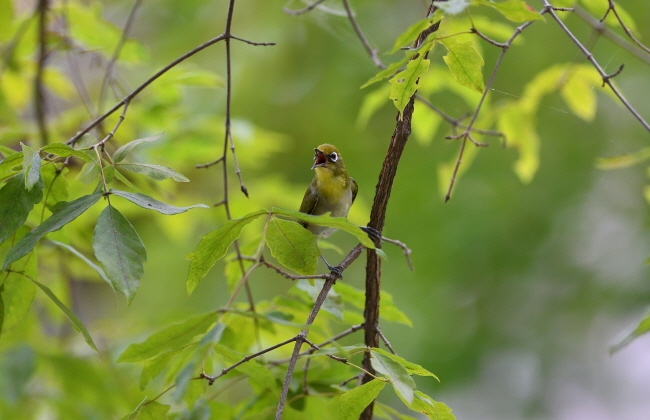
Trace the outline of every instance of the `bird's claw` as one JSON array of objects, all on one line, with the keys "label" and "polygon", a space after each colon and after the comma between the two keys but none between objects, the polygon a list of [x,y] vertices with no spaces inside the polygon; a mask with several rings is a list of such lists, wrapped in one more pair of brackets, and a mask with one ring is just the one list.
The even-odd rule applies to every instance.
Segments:
[{"label": "bird's claw", "polygon": [[380,244],[382,236],[380,232],[374,228],[373,228],[369,226],[360,226],[361,230],[367,233],[367,234],[372,241],[377,246]]}]

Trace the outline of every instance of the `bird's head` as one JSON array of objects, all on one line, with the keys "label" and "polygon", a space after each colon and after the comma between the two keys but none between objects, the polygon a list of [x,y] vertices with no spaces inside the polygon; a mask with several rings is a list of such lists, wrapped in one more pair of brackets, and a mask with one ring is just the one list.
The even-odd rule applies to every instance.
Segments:
[{"label": "bird's head", "polygon": [[315,148],[314,162],[312,169],[319,171],[332,171],[335,176],[346,174],[345,166],[341,154],[335,146],[328,144],[323,144]]}]

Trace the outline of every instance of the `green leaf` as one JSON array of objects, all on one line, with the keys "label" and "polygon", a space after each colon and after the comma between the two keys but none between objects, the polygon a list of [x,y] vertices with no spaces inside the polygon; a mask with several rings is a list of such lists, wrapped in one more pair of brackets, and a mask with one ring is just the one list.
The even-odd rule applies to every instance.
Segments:
[{"label": "green leaf", "polygon": [[508,147],[512,147],[518,150],[519,154],[519,158],[515,163],[514,171],[522,182],[527,183],[531,182],[539,166],[539,158],[540,140],[535,128],[534,116],[528,113],[525,108],[520,105],[518,101],[503,108],[498,114],[498,119],[497,128],[506,136]]},{"label": "green leaf", "polygon": [[2,145],[0,145],[0,153],[3,157],[3,158],[20,153],[13,149],[9,147]]},{"label": "green leaf", "polygon": [[38,183],[40,179],[40,175],[41,159],[39,154],[34,152],[32,148],[21,143],[21,145],[24,157],[23,163],[23,167],[25,179],[25,186],[28,192]]},{"label": "green leaf", "polygon": [[76,200],[69,202],[61,202],[52,208],[53,214],[40,225],[28,233],[10,249],[3,263],[3,270],[6,270],[9,265],[28,254],[34,247],[40,239],[48,233],[58,230],[78,217],[99,200],[103,193],[99,192],[94,194],[82,197]]},{"label": "green leaf", "polygon": [[59,202],[69,200],[69,192],[68,190],[69,184],[65,176],[68,172],[68,169],[64,167],[60,170],[57,169],[55,165],[50,164],[42,166],[41,175],[43,179],[45,194],[45,204],[50,209]]},{"label": "green leaf", "polygon": [[439,41],[447,48],[448,52],[443,58],[449,69],[457,82],[464,86],[482,93],[484,89],[484,84],[482,70],[484,64],[484,60],[475,48],[472,41],[460,42],[454,38],[449,38]]},{"label": "green leaf", "polygon": [[152,380],[156,378],[169,363],[174,356],[178,354],[178,351],[169,351],[171,352],[164,353],[152,359],[145,361],[140,377],[140,389],[144,390],[148,383]]},{"label": "green leaf", "polygon": [[37,281],[32,278],[29,279],[34,283],[53,301],[55,305],[59,307],[69,319],[74,330],[82,334],[87,344],[94,350],[98,353],[99,352],[89,333],[86,328],[80,320],[75,316],[73,312],[66,307],[56,296],[49,288]]},{"label": "green leaf", "polygon": [[300,274],[307,275],[316,273],[318,259],[320,252],[316,243],[318,237],[305,229],[299,223],[284,220],[274,217],[269,220],[266,232],[266,242],[273,256],[284,266]]},{"label": "green leaf", "polygon": [[36,203],[40,202],[42,198],[42,182],[38,184],[28,192],[25,188],[23,173],[19,173],[7,182],[0,190],[0,243],[2,243],[14,234],[17,229],[25,223],[30,212]]},{"label": "green leaf", "polygon": [[196,336],[205,333],[216,321],[219,315],[218,311],[195,316],[182,323],[175,324],[167,327],[153,334],[141,343],[135,343],[130,345],[119,357],[117,362],[124,363],[130,363],[143,361],[152,359],[165,353],[179,349],[191,343]]},{"label": "green leaf", "polygon": [[137,233],[128,220],[116,209],[109,204],[100,214],[96,223],[93,236],[93,247],[96,258],[101,262],[106,274],[111,281],[114,288],[124,294],[127,298],[128,304],[132,301],[144,271],[143,265],[147,257],[145,247]]},{"label": "green leaf", "polygon": [[419,87],[419,78],[429,69],[430,60],[426,58],[428,51],[432,48],[434,44],[430,43],[420,50],[419,54],[408,62],[406,68],[393,76],[390,80],[391,86],[391,91],[389,95],[401,116],[401,114],[408,103]]},{"label": "green leaf", "polygon": [[156,135],[149,137],[137,139],[130,142],[124,145],[119,148],[113,153],[112,158],[113,162],[117,163],[122,161],[131,151],[133,149],[137,146],[143,143],[156,141],[165,133],[161,133]]},{"label": "green leaf", "polygon": [[246,215],[239,219],[232,220],[226,223],[219,228],[210,232],[204,236],[193,252],[187,255],[187,259],[191,261],[189,267],[187,283],[187,288],[188,294],[191,294],[215,263],[225,255],[230,244],[236,240],[240,235],[243,228],[261,215],[266,214],[267,210],[263,209]]},{"label": "green leaf", "polygon": [[202,204],[198,204],[186,207],[177,207],[154,199],[146,195],[138,193],[131,193],[119,190],[111,189],[109,192],[114,195],[122,197],[143,208],[157,211],[162,214],[171,215],[179,214],[193,208],[209,208],[209,206]]},{"label": "green leaf", "polygon": [[528,21],[545,20],[542,15],[531,7],[525,2],[521,0],[509,0],[502,2],[495,2],[487,0],[480,0],[480,3],[493,8],[500,12],[503,16],[512,21],[519,23]]},{"label": "green leaf", "polygon": [[425,394],[416,390],[415,392],[413,401],[408,407],[415,411],[424,414],[428,419],[435,420],[457,420],[453,414],[451,409],[443,403],[435,401]]},{"label": "green leaf", "polygon": [[[38,275],[36,254],[33,254],[14,265],[14,271],[2,275],[4,281],[0,286],[0,335],[12,329],[18,325],[24,320],[28,313],[36,293],[36,288],[33,283],[28,280],[27,276],[34,277]],[[11,244],[7,243],[0,246],[0,254],[4,254]],[[19,230],[22,234],[23,229]]]},{"label": "green leaf", "polygon": [[128,163],[122,163],[116,164],[116,168],[126,170],[135,173],[141,173],[155,180],[163,180],[171,177],[174,181],[181,182],[189,182],[188,178],[170,168],[160,165],[141,163],[134,163],[130,162]]},{"label": "green leaf", "polygon": [[96,162],[97,160],[95,155],[93,154],[78,150],[76,150],[69,146],[65,144],[61,143],[53,143],[43,147],[41,150],[46,153],[55,155],[61,157],[76,157],[86,162]]},{"label": "green leaf", "polygon": [[62,248],[66,249],[86,263],[89,267],[96,271],[102,279],[108,283],[112,287],[113,287],[112,283],[105,273],[103,269],[93,262],[79,251],[73,247],[69,245],[53,240],[48,240],[53,244]]},{"label": "green leaf", "polygon": [[88,162],[84,164],[84,165],[78,174],[77,173],[76,179],[80,181],[85,184],[92,184],[96,183],[98,178],[100,175],[100,171],[99,166],[94,162]]},{"label": "green leaf", "polygon": [[381,70],[361,86],[360,89],[367,87],[375,83],[390,77],[399,69],[407,63],[416,52],[410,52],[406,53],[405,57],[398,61],[390,64],[385,69]]},{"label": "green leaf", "polygon": [[355,236],[356,236],[361,243],[368,248],[375,248],[374,244],[366,232],[365,232],[358,226],[350,222],[345,217],[332,217],[328,214],[316,216],[310,215],[296,211],[273,207],[271,211],[274,214],[278,214],[283,215],[310,223],[318,225],[342,230]]},{"label": "green leaf", "polygon": [[595,118],[597,103],[596,87],[601,85],[602,81],[599,74],[592,68],[584,66],[572,66],[567,69],[568,75],[565,75],[565,80],[560,90],[561,96],[569,107],[572,112],[584,120],[590,122]]},{"label": "green leaf", "polygon": [[433,25],[436,22],[440,21],[443,17],[442,13],[439,9],[431,16],[421,20],[411,25],[407,30],[397,37],[392,49],[388,54],[393,54],[402,48],[411,44],[417,39],[421,32]]},{"label": "green leaf", "polygon": [[646,160],[650,158],[650,147],[646,147],[636,152],[605,158],[596,158],[595,166],[599,169],[607,170],[612,169],[616,169],[629,167]]},{"label": "green leaf", "polygon": [[386,356],[380,352],[375,351],[374,347],[371,351],[371,364],[376,371],[387,376],[390,380],[397,395],[404,401],[409,404],[413,403],[415,384],[405,367],[391,358]]},{"label": "green leaf", "polygon": [[648,312],[639,322],[633,331],[622,340],[618,343],[610,347],[610,354],[613,354],[629,344],[632,341],[638,337],[649,332],[650,330],[650,312]]},{"label": "green leaf", "polygon": [[368,382],[342,394],[339,398],[340,415],[339,418],[343,420],[356,420],[367,406],[374,400],[387,383],[383,381],[374,379]]},{"label": "green leaf", "polygon": [[373,348],[372,351],[380,354],[393,360],[398,363],[406,369],[408,373],[412,375],[414,374],[420,376],[429,376],[434,378],[440,382],[438,377],[420,365],[410,362],[401,357],[386,351],[380,348]]},{"label": "green leaf", "polygon": [[18,171],[22,164],[24,157],[23,152],[18,152],[13,154],[9,155],[4,159],[0,163],[0,179],[5,178],[13,174]]},{"label": "green leaf", "polygon": [[155,401],[147,401],[145,400],[131,413],[120,420],[158,420],[167,418],[167,414],[171,408],[170,406],[161,404]]}]

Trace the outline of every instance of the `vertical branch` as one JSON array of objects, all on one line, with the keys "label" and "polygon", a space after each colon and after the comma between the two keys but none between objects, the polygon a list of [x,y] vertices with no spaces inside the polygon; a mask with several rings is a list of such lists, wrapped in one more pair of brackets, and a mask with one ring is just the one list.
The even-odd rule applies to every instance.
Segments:
[{"label": "vertical branch", "polygon": [[48,135],[46,122],[45,99],[43,80],[44,69],[47,57],[46,44],[46,33],[48,4],[48,0],[38,0],[37,10],[38,16],[38,59],[35,79],[34,80],[34,99],[35,111],[40,137],[40,142],[42,146],[48,144]]},{"label": "vertical branch", "polygon": [[[411,121],[414,109],[414,102],[417,94],[415,92],[404,109],[400,119],[398,114],[396,126],[387,151],[379,177],[370,217],[369,226],[380,232],[383,230],[388,202],[401,156],[411,131]],[[364,341],[367,347],[378,347],[380,342],[379,321],[381,269],[381,262],[375,250],[367,249],[366,276],[366,292],[364,314]],[[368,372],[362,378],[363,383],[369,382],[375,372],[371,364],[370,354],[365,353],[362,367]],[[419,46],[429,34],[436,31],[439,26],[438,22],[422,32],[415,43],[415,47]],[[374,402],[369,404],[360,416],[360,420],[371,420],[373,416]],[[433,0],[427,13],[428,17],[436,11],[435,2],[444,0]]]}]

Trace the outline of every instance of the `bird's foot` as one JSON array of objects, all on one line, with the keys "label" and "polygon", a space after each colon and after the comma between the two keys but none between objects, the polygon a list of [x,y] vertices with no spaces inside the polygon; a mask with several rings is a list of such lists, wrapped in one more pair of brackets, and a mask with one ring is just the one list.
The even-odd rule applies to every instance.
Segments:
[{"label": "bird's foot", "polygon": [[369,226],[360,226],[361,230],[367,233],[369,237],[374,243],[377,246],[379,246],[381,241],[382,236],[380,232],[374,228],[373,228]]}]

